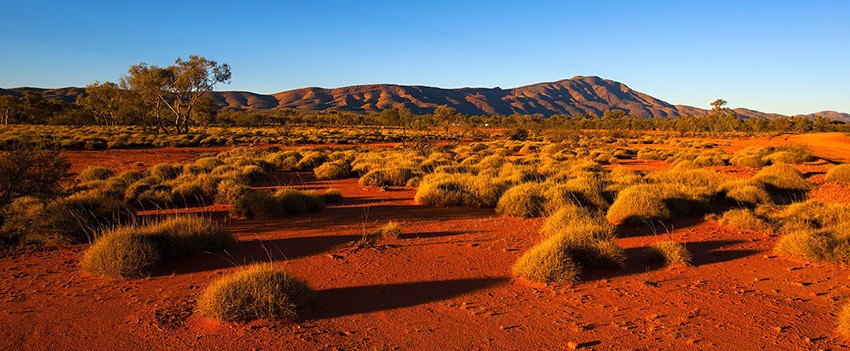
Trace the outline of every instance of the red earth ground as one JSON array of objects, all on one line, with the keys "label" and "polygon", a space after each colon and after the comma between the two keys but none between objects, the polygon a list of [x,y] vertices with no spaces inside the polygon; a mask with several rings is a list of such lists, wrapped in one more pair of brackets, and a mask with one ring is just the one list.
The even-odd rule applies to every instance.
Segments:
[{"label": "red earth ground", "polygon": [[[276,179],[282,184],[311,189],[339,188],[346,199],[320,213],[281,220],[226,219],[226,226],[241,240],[237,248],[223,255],[205,254],[173,262],[149,279],[118,280],[81,273],[77,263],[87,245],[13,252],[0,259],[0,345],[7,350],[81,349],[96,350],[135,349],[307,349],[496,349],[666,349],[791,350],[844,349],[850,345],[835,332],[836,314],[850,295],[847,269],[834,265],[797,262],[777,257],[772,252],[777,236],[723,227],[712,220],[689,219],[667,227],[622,228],[618,244],[625,248],[629,258],[626,269],[585,271],[579,283],[544,286],[512,278],[509,268],[523,252],[540,240],[541,219],[522,219],[498,216],[491,210],[422,206],[413,201],[414,188],[383,189],[359,186],[355,180],[317,181],[309,173],[281,172]],[[263,320],[245,324],[216,323],[193,314],[194,301],[209,282],[250,262],[270,262],[307,281],[317,292],[313,303],[300,321]],[[160,149],[147,153],[95,152],[68,152],[76,170],[90,164],[114,166],[184,160],[216,150]],[[643,264],[639,257],[647,245],[667,238],[686,243],[693,256],[693,267],[665,268]],[[847,185],[823,182],[823,173],[831,165],[821,162],[800,167],[819,188],[809,196],[831,202],[850,202]],[[351,244],[365,231],[391,220],[402,221],[403,235],[376,249],[351,250]],[[839,149],[817,138],[807,139],[818,154],[844,161],[850,154],[839,151],[850,139],[839,137]],[[628,167],[659,170],[663,165],[630,161]],[[209,209],[216,218],[224,217],[222,207]],[[752,143],[765,145],[767,140],[757,139]]]}]

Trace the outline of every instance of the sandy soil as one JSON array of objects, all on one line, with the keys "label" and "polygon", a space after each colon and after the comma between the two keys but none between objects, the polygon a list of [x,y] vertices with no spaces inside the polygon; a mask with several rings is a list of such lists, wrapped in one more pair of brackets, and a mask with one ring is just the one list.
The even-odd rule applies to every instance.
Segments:
[{"label": "sandy soil", "polygon": [[[850,294],[847,271],[839,266],[796,262],[776,257],[771,251],[778,237],[723,227],[713,221],[685,220],[668,227],[622,229],[618,242],[630,256],[626,270],[586,270],[579,284],[543,286],[511,278],[510,267],[519,255],[539,240],[538,230],[543,220],[500,217],[490,210],[420,206],[413,202],[414,189],[382,189],[357,185],[356,180],[316,181],[309,173],[283,172],[279,182],[305,188],[339,188],[346,200],[317,214],[275,221],[226,219],[227,227],[240,238],[240,245],[228,254],[194,256],[172,263],[150,279],[118,280],[88,275],[77,268],[84,245],[56,249],[19,252],[0,258],[0,346],[12,350],[77,349],[292,349],[378,349],[566,349],[571,345],[583,349],[657,349],[800,350],[850,348],[834,331],[836,313]],[[194,301],[208,282],[249,262],[271,261],[305,280],[317,291],[315,301],[301,321],[265,320],[242,325],[213,322],[192,314]],[[694,267],[665,268],[645,265],[639,258],[645,246],[667,238],[685,242],[694,255]],[[364,229],[380,225],[389,220],[403,221],[403,235],[378,249],[348,250]],[[813,193],[812,197],[848,201],[846,185],[825,184]],[[812,181],[821,183],[827,164],[802,166]],[[628,167],[654,170],[664,167],[657,163],[627,162]],[[122,162],[82,156],[73,162]],[[226,208],[211,208],[218,219]]]}]

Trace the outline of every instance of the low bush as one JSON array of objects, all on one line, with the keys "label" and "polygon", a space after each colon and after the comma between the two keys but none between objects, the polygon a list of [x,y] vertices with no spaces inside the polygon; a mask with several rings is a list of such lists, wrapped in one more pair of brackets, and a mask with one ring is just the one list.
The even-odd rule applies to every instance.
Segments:
[{"label": "low bush", "polygon": [[646,253],[646,258],[651,262],[660,262],[666,265],[680,265],[689,266],[691,263],[691,255],[685,246],[686,245],[670,240],[666,240],[654,244],[647,248]]},{"label": "low bush", "polygon": [[225,179],[218,183],[214,200],[216,203],[227,204],[232,204],[236,203],[252,189],[238,181],[231,179]]},{"label": "low bush", "polygon": [[169,180],[177,178],[183,171],[183,169],[181,166],[164,163],[161,163],[150,168],[149,173],[154,177],[164,180]]},{"label": "low bush", "polygon": [[728,182],[720,187],[725,190],[725,195],[727,199],[734,201],[739,205],[752,207],[764,204],[769,204],[773,202],[770,195],[762,182],[745,180],[746,181],[738,181]]},{"label": "low bush", "polygon": [[220,278],[210,284],[204,291],[198,299],[196,308],[201,315],[216,320],[230,322],[266,318],[296,318],[303,310],[311,297],[311,290],[307,284],[270,264],[257,264],[242,269],[236,272]]},{"label": "low bush", "polygon": [[678,187],[666,184],[639,184],[627,188],[618,194],[617,198],[606,213],[606,217],[611,224],[621,224],[636,225],[652,223],[654,221],[667,221],[692,215],[703,213],[708,210],[708,201],[698,198],[694,198]]},{"label": "low bush", "polygon": [[821,229],[809,228],[799,228],[792,232],[783,235],[777,243],[775,250],[778,254],[786,257],[809,261],[828,262],[840,264],[850,264],[850,236],[847,231],[848,227],[846,225],[842,228],[830,227]]},{"label": "low bush", "polygon": [[89,273],[120,277],[137,277],[150,275],[159,267],[170,260],[204,252],[216,252],[225,250],[235,244],[235,239],[218,223],[199,217],[179,216],[148,223],[119,227],[105,231],[85,253],[81,261],[81,267]]},{"label": "low bush", "polygon": [[394,168],[380,168],[372,170],[367,173],[360,178],[359,183],[363,185],[382,186],[405,186],[411,178],[420,177],[424,174],[417,170],[410,168],[392,167]]}]

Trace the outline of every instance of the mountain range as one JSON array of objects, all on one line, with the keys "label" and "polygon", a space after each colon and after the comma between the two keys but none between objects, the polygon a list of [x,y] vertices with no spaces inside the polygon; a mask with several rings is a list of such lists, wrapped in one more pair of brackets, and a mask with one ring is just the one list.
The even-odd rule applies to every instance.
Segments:
[{"label": "mountain range", "polygon": [[[622,83],[593,76],[577,76],[570,79],[541,83],[506,89],[497,88],[470,88],[448,89],[434,87],[385,84],[361,85],[329,89],[313,87],[285,91],[269,95],[240,91],[215,91],[212,95],[220,107],[244,110],[282,109],[333,110],[363,112],[377,112],[390,108],[405,107],[418,114],[433,112],[437,106],[448,105],[467,115],[508,115],[515,114],[568,115],[591,114],[600,116],[610,109],[619,109],[634,117],[678,117],[688,115],[705,115],[709,110],[683,105],[674,105],[632,89]],[[0,94],[20,95],[25,91],[37,92],[46,98],[73,102],[78,95],[86,93],[84,88],[69,87],[56,89],[24,88],[0,89]],[[762,112],[744,108],[735,108],[734,112],[745,118],[777,118],[786,116],[779,114]],[[833,111],[822,111],[805,115],[810,118],[818,115],[832,119],[850,122],[850,114]]]}]

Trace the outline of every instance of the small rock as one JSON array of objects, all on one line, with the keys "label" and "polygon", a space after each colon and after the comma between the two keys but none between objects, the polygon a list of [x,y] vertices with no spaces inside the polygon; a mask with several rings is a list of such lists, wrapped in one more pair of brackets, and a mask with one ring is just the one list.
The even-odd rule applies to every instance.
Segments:
[{"label": "small rock", "polygon": [[579,346],[577,342],[573,341],[571,341],[567,343],[567,346],[571,349],[578,349]]}]

